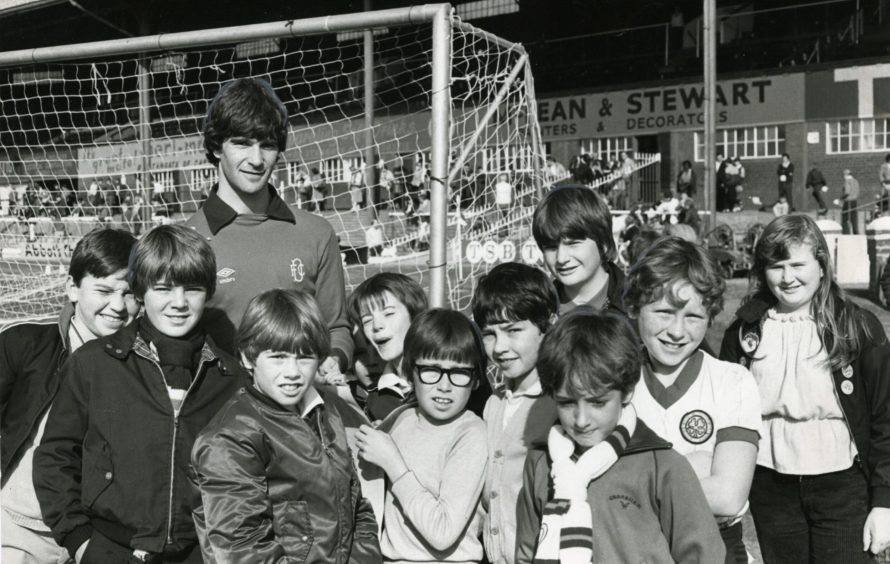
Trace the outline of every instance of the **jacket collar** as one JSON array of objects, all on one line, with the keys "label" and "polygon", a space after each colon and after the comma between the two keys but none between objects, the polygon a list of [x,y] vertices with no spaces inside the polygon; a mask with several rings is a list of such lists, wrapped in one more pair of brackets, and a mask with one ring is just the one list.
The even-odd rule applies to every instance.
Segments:
[{"label": "jacket collar", "polygon": [[670,449],[673,445],[659,436],[653,431],[638,417],[636,424],[636,428],[624,452],[624,456],[637,453],[656,450]]},{"label": "jacket collar", "polygon": [[[623,294],[625,275],[619,266],[613,262],[609,261],[603,263],[603,267],[608,274],[608,279],[606,291],[606,305],[605,309],[617,311],[623,314],[627,314],[623,302]],[[558,292],[560,303],[562,305],[563,295],[563,285],[558,280],[554,280],[553,282]]]},{"label": "jacket collar", "polygon": [[70,327],[75,311],[75,307],[73,303],[67,302],[60,312],[59,316],[58,325],[62,342],[66,351],[70,353],[71,349],[69,334]]},{"label": "jacket collar", "polygon": [[[221,199],[218,195],[218,183],[211,188],[210,193],[202,208],[208,224],[211,234],[215,235],[220,230],[231,222],[237,217],[238,213]],[[266,189],[270,192],[270,199],[266,214],[271,219],[296,223],[294,215],[288,206],[279,196],[273,186],[269,184]]]},{"label": "jacket collar", "polygon": [[[137,331],[137,325],[135,321],[105,339],[104,351],[115,359],[123,360],[132,352],[158,362],[158,357],[156,353]],[[220,358],[211,339],[208,335],[201,350],[201,362],[205,364],[216,363]],[[227,375],[228,371],[224,364],[220,362],[220,371]]]},{"label": "jacket collar", "polygon": [[745,323],[755,323],[760,321],[769,308],[774,306],[777,301],[775,298],[769,299],[760,295],[755,295],[738,309],[736,313],[737,317]]}]

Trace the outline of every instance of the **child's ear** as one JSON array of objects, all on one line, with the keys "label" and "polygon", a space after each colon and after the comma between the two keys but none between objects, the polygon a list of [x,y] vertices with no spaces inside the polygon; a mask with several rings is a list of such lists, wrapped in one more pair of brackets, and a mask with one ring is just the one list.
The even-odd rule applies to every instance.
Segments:
[{"label": "child's ear", "polygon": [[254,367],[253,364],[242,351],[240,354],[241,362],[245,369],[250,370],[248,371],[253,370]]},{"label": "child's ear", "polygon": [[73,277],[69,275],[66,281],[66,291],[70,302],[75,303],[78,301],[78,286],[74,281]]}]

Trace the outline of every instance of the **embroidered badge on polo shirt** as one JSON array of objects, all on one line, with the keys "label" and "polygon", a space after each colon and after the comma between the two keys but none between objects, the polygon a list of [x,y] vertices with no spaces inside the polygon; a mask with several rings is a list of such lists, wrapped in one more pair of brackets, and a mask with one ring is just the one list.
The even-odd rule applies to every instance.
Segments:
[{"label": "embroidered badge on polo shirt", "polygon": [[713,421],[710,415],[706,412],[702,410],[694,410],[684,414],[680,421],[680,431],[683,438],[688,442],[695,444],[701,444],[707,441],[713,435],[714,429]]},{"label": "embroidered badge on polo shirt", "polygon": [[290,263],[290,272],[292,277],[294,281],[298,283],[302,281],[305,275],[303,261],[299,258],[294,258]]}]

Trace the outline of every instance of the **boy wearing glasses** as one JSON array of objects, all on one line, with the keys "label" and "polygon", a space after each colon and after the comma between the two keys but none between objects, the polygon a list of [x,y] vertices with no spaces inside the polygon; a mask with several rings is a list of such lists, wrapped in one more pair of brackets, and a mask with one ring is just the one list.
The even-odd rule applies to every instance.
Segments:
[{"label": "boy wearing glasses", "polygon": [[361,427],[356,437],[359,458],[381,468],[388,475],[383,530],[380,541],[383,557],[386,562],[480,562],[484,556],[480,538],[482,519],[480,500],[485,474],[487,450],[484,422],[466,408],[471,394],[484,376],[485,360],[481,338],[467,317],[458,312],[442,309],[432,309],[417,316],[407,331],[402,362],[402,373],[412,376],[417,403],[397,408],[376,430],[367,425]]}]

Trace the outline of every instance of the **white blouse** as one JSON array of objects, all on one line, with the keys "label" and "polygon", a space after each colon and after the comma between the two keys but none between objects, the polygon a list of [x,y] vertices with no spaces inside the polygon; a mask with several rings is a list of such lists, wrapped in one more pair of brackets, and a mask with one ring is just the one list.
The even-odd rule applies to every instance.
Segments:
[{"label": "white blouse", "polygon": [[757,463],[785,474],[810,475],[826,473],[846,469],[852,465],[857,451],[843,414],[834,384],[827,352],[822,345],[814,319],[808,314],[782,314],[770,309],[764,322],[761,341],[750,367],[759,387],[763,420]]}]

